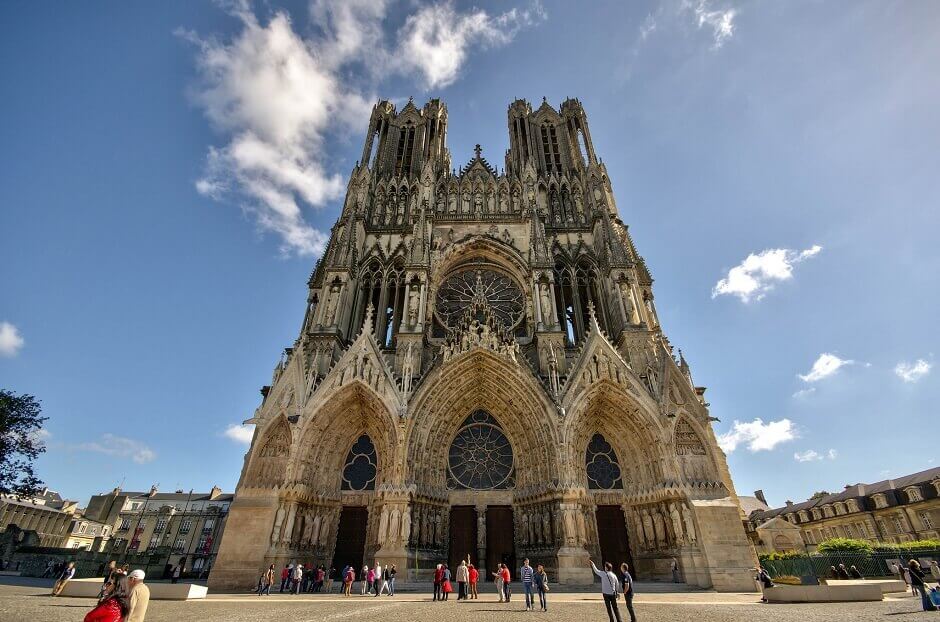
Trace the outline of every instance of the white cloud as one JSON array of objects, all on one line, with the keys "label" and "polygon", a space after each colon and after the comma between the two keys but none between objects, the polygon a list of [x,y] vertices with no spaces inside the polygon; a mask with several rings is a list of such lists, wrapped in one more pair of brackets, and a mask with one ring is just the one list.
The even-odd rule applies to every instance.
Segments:
[{"label": "white cloud", "polygon": [[[226,135],[225,144],[209,148],[204,176],[196,181],[197,192],[219,201],[232,195],[254,219],[261,230],[278,234],[284,254],[314,255],[321,253],[329,236],[309,224],[304,212],[341,198],[345,189],[343,176],[336,172],[325,151],[328,139],[365,128],[375,98],[349,76],[370,73],[377,79],[390,71],[415,72],[431,87],[447,86],[455,80],[471,48],[507,44],[520,28],[543,16],[538,3],[530,10],[513,9],[494,17],[479,8],[461,12],[449,1],[421,7],[406,19],[395,44],[386,43],[383,28],[388,0],[313,0],[309,11],[316,32],[306,38],[299,35],[285,11],[277,11],[263,24],[245,0],[236,0],[223,4],[241,23],[241,30],[226,42],[181,30],[177,34],[198,46],[197,63],[201,79],[193,97],[215,127]],[[348,71],[355,62],[366,71]]]},{"label": "white cloud", "polygon": [[798,374],[799,378],[808,383],[813,383],[826,378],[836,373],[841,367],[853,364],[855,361],[842,359],[835,355],[830,353],[821,353],[814,363],[809,373],[805,374]]},{"label": "white cloud", "polygon": [[788,418],[777,421],[771,421],[765,424],[759,417],[750,422],[742,422],[735,420],[732,429],[728,432],[718,436],[718,444],[724,451],[729,453],[733,451],[740,445],[746,444],[749,451],[754,452],[773,449],[778,444],[794,439],[797,435],[793,423]]},{"label": "white cloud", "polygon": [[254,425],[238,424],[231,424],[224,430],[223,435],[238,443],[245,444],[250,444],[252,440],[254,429]]},{"label": "white cloud", "polygon": [[124,459],[130,459],[139,464],[151,462],[156,458],[156,453],[140,441],[115,435],[110,433],[104,433],[100,440],[72,445],[71,448],[82,451],[90,451]]},{"label": "white cloud", "polygon": [[16,326],[8,322],[4,321],[0,323],[0,356],[9,357],[15,357],[25,342]]},{"label": "white cloud", "polygon": [[712,291],[712,298],[722,295],[736,295],[745,303],[753,299],[760,300],[773,289],[776,282],[790,280],[793,275],[793,266],[818,254],[822,249],[820,245],[815,245],[803,251],[796,251],[788,249],[768,249],[756,254],[751,254],[737,266],[730,269],[727,276],[716,283]]},{"label": "white cloud", "polygon": [[808,397],[816,391],[816,387],[809,387],[804,389],[801,389],[792,394],[793,399],[803,399]]},{"label": "white cloud", "polygon": [[836,449],[829,449],[824,455],[814,450],[810,449],[802,452],[794,452],[794,459],[798,462],[820,461],[825,459],[834,460],[838,455]]},{"label": "white cloud", "polygon": [[895,374],[905,382],[911,383],[916,382],[929,373],[933,365],[924,359],[918,359],[913,364],[903,361],[898,363],[894,369]]},{"label": "white cloud", "polygon": [[471,47],[487,48],[508,44],[520,29],[544,18],[544,13],[538,4],[533,5],[533,10],[520,10],[515,8],[496,16],[492,16],[482,9],[474,8],[465,13],[458,12],[452,0],[424,6],[406,20],[399,33],[401,44],[400,57],[420,72],[429,88],[446,87],[455,81]]},{"label": "white cloud", "polygon": [[737,14],[737,10],[732,8],[720,9],[714,9],[710,0],[699,0],[695,2],[685,0],[682,6],[683,10],[693,12],[698,29],[708,28],[712,29],[713,47],[717,49],[723,46],[725,42],[733,36],[735,28],[734,20]]}]

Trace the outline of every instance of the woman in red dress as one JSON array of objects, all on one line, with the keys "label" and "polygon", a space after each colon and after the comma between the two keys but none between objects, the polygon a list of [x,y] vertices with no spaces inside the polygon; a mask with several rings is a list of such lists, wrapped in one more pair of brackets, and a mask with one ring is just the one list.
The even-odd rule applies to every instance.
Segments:
[{"label": "woman in red dress", "polygon": [[113,580],[114,584],[107,598],[85,616],[84,622],[122,622],[124,618],[128,613],[130,608],[129,603],[129,588],[127,576],[115,576]]}]

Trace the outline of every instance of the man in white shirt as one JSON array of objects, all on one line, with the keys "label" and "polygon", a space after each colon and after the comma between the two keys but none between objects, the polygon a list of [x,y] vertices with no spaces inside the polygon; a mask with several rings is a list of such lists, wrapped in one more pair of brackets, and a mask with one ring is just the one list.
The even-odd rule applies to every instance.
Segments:
[{"label": "man in white shirt", "polygon": [[612,569],[612,565],[608,562],[604,562],[604,571],[599,570],[591,559],[590,562],[593,572],[600,578],[603,597],[609,618],[609,622],[622,622],[617,604],[617,599],[619,591],[619,581]]},{"label": "man in white shirt", "polygon": [[131,588],[129,602],[130,608],[126,618],[126,622],[144,622],[145,617],[149,602],[150,594],[149,587],[144,584],[145,574],[143,570],[136,569],[128,574],[128,583]]}]

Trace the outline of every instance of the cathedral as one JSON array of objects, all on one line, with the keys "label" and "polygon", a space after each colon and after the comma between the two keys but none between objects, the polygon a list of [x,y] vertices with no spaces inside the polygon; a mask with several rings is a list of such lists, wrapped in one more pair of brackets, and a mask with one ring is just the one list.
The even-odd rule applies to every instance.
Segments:
[{"label": "cathedral", "polygon": [[589,561],[628,562],[640,580],[671,580],[674,562],[686,584],[730,591],[753,591],[754,554],[723,452],[717,444],[703,388],[695,386],[688,364],[665,337],[656,312],[651,275],[618,211],[605,165],[596,156],[586,113],[578,99],[567,99],[558,109],[517,99],[508,108],[509,147],[500,171],[485,158],[478,144],[470,161],[457,170],[447,147],[448,112],[444,103],[434,98],[420,108],[411,100],[400,111],[386,100],[373,107],[361,159],[350,174],[346,198],[327,245],[310,278],[305,318],[296,341],[285,349],[250,423],[256,425],[210,582],[213,589],[252,588],[262,568],[298,560],[331,567],[397,564],[399,581],[428,581],[437,563],[470,559],[487,578],[500,562],[517,569],[524,558],[545,565],[552,583],[592,583]]}]

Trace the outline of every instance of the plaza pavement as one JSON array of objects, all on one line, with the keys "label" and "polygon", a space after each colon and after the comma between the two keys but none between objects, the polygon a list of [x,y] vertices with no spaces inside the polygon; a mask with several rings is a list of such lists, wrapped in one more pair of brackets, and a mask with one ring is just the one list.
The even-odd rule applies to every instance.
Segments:
[{"label": "plaza pavement", "polygon": [[[268,621],[287,622],[324,622],[344,620],[381,620],[385,622],[400,622],[422,620],[492,622],[533,618],[564,622],[606,622],[607,618],[600,595],[587,593],[567,593],[554,591],[549,593],[549,613],[523,612],[524,599],[514,595],[510,605],[499,603],[494,593],[486,592],[478,601],[435,603],[427,595],[401,594],[391,597],[320,595],[297,596],[273,594],[269,597],[238,594],[211,595],[202,602],[151,601],[146,622],[179,622],[183,621],[230,622]],[[697,592],[638,594],[634,604],[640,622],[672,622],[684,620],[699,622],[825,622],[846,620],[853,622],[920,619],[940,619],[940,614],[921,613],[919,600],[908,595],[891,597],[880,603],[819,604],[805,605],[767,605],[759,603],[757,594],[730,594],[703,591]],[[49,581],[5,578],[0,583],[0,619],[4,622],[52,622],[81,620],[94,603],[89,599],[49,597]],[[630,620],[620,600],[623,622]]]}]

